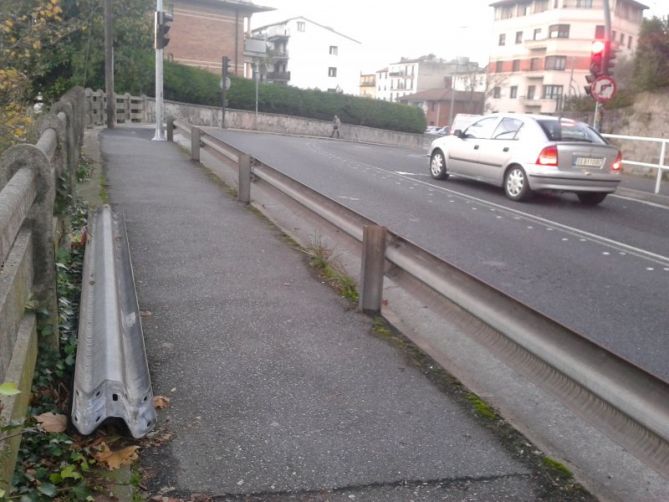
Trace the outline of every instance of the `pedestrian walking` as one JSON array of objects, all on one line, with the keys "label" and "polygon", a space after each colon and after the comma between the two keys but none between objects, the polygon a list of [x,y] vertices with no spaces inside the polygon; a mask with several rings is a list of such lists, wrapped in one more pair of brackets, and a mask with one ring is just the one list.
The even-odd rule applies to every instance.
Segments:
[{"label": "pedestrian walking", "polygon": [[341,125],[341,122],[338,116],[335,113],[333,120],[333,129],[331,134],[331,138],[335,136],[335,133],[337,138],[340,138],[340,133],[339,129]]}]

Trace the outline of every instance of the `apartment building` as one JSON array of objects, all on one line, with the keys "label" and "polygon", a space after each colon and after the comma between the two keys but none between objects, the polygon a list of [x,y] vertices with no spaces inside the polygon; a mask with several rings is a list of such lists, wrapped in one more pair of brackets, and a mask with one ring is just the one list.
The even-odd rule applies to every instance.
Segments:
[{"label": "apartment building", "polygon": [[478,64],[466,58],[460,58],[456,60],[446,61],[433,55],[429,55],[413,59],[401,58],[399,62],[393,63],[386,68],[376,72],[376,95],[377,99],[396,102],[402,97],[431,89],[450,87],[449,77],[457,73],[465,73],[478,70]]},{"label": "apartment building", "polygon": [[[566,96],[583,96],[590,63],[592,40],[604,38],[604,0],[500,0],[490,4],[494,9],[493,44],[490,53],[486,103],[486,111],[494,112],[554,113],[559,110]],[[636,47],[643,11],[648,7],[635,0],[610,0],[612,21],[612,37],[619,51],[617,57],[631,56]]]},{"label": "apartment building", "polygon": [[376,98],[376,73],[368,74],[364,74],[360,73],[360,86],[359,95],[362,97],[368,97],[374,99]]},{"label": "apartment building", "polygon": [[264,65],[266,72],[262,75],[262,79],[272,83],[287,84],[302,88],[316,88],[324,91],[341,92],[348,94],[357,95],[360,89],[360,71],[356,57],[360,42],[323,25],[303,17],[294,17],[281,22],[252,29],[252,36],[257,39],[265,39],[268,45],[268,55]]},{"label": "apartment building", "polygon": [[242,76],[244,69],[244,48],[245,32],[248,27],[253,13],[274,10],[273,8],[256,5],[247,0],[174,0],[172,13],[174,18],[169,34],[170,41],[165,50],[166,58],[180,63],[205,69],[220,74],[222,57],[227,56],[230,60],[230,73]]}]

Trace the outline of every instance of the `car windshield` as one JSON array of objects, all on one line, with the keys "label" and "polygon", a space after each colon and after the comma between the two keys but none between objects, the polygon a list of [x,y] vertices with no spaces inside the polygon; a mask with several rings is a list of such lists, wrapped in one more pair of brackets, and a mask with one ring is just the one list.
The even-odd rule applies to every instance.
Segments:
[{"label": "car windshield", "polygon": [[559,120],[537,120],[549,140],[554,141],[575,141],[602,144],[606,144],[606,141],[594,130],[585,124],[567,120],[558,121]]}]

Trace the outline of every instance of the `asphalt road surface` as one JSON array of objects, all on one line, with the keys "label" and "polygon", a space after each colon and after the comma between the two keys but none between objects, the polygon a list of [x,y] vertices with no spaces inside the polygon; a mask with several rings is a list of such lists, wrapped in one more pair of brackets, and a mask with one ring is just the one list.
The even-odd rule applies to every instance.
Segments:
[{"label": "asphalt road surface", "polygon": [[243,132],[211,130],[228,143],[418,244],[447,261],[512,296],[662,378],[669,381],[669,264],[669,207],[612,195],[597,207],[582,206],[573,194],[539,195],[525,203],[515,203],[506,199],[501,189],[453,177],[446,181],[433,180],[429,175],[427,157],[421,151],[330,140]]}]

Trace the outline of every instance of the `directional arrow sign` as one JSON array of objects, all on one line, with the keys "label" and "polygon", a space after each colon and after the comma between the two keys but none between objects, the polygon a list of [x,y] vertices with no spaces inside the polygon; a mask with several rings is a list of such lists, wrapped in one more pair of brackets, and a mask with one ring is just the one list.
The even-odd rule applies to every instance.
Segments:
[{"label": "directional arrow sign", "polygon": [[612,77],[604,75],[599,77],[593,82],[591,90],[593,96],[598,102],[603,103],[608,101],[615,95],[617,88],[615,80]]}]

